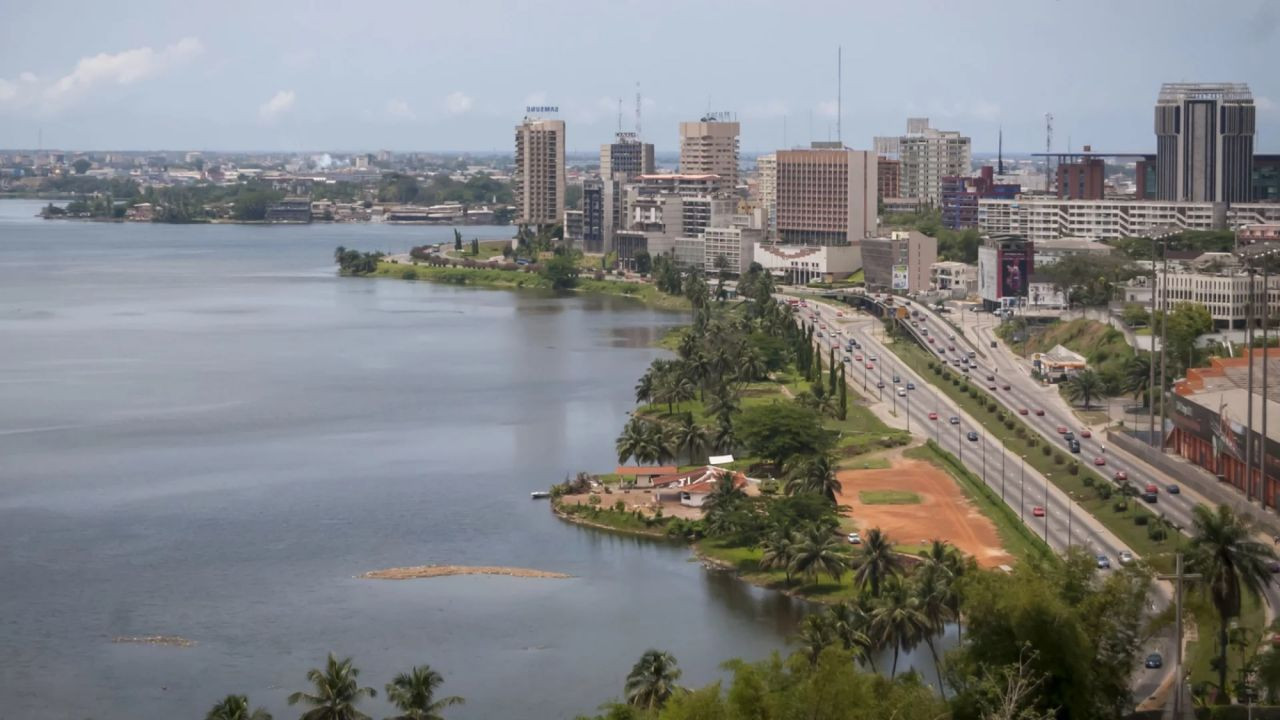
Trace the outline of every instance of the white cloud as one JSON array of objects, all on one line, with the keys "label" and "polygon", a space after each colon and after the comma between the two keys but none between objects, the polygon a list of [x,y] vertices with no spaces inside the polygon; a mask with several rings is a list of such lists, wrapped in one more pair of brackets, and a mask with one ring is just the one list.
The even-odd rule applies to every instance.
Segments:
[{"label": "white cloud", "polygon": [[386,114],[393,119],[402,120],[412,120],[417,118],[405,99],[397,98],[389,99],[386,105]]},{"label": "white cloud", "polygon": [[[199,38],[187,37],[158,51],[148,46],[127,50],[114,54],[102,53],[79,60],[73,70],[45,87],[40,94],[47,109],[54,109],[74,102],[97,87],[105,85],[129,85],[155,76],[186,63],[203,52],[204,48]],[[25,72],[22,79],[34,85],[35,77]]]},{"label": "white cloud", "polygon": [[293,107],[297,95],[291,90],[280,90],[259,107],[259,117],[264,122],[269,123],[273,122]]},{"label": "white cloud", "polygon": [[447,96],[444,101],[445,107],[450,114],[462,114],[470,111],[474,103],[473,98],[469,96],[461,91],[454,91]]}]

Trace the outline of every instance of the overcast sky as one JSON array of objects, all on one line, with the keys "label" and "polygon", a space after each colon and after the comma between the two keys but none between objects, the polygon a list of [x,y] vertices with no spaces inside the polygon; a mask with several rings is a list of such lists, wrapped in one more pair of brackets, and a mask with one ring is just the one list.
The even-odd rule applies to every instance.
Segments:
[{"label": "overcast sky", "polygon": [[835,136],[836,46],[844,45],[843,136],[848,146],[869,149],[873,135],[901,133],[907,116],[929,116],[934,126],[970,134],[976,152],[994,151],[1002,124],[1007,151],[1042,151],[1045,112],[1055,114],[1054,150],[1083,146],[1119,151],[1153,151],[1152,106],[1162,81],[1232,81],[1249,83],[1259,106],[1257,149],[1280,153],[1280,2],[1265,0],[1024,0],[1020,2],[733,0],[549,0],[433,2],[184,2],[136,0],[121,3],[0,0],[0,147],[33,148],[42,129],[44,147],[75,149],[344,150],[511,150],[513,129],[527,104],[554,104],[567,122],[569,150],[591,150],[617,131],[618,98],[623,98],[623,129],[633,130],[636,82],[643,93],[643,135],[665,153],[676,149],[677,123],[711,110],[737,113],[746,154]]}]

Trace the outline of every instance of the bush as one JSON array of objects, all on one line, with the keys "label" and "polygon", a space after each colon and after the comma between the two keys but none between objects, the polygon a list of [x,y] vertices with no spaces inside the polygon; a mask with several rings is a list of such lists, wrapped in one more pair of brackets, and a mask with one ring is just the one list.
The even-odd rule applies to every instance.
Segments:
[{"label": "bush", "polygon": [[1128,503],[1123,500],[1117,500],[1113,505],[1113,510],[1116,512],[1125,512],[1128,507]]},{"label": "bush", "polygon": [[413,268],[409,268],[404,270],[401,274],[401,278],[405,280],[417,280],[418,276],[417,272]]},{"label": "bush", "polygon": [[1007,430],[1013,430],[1017,424],[1012,420],[1004,420],[1004,424]]},{"label": "bush", "polygon": [[1047,457],[1052,454],[1052,449],[1049,445],[1045,444],[1045,445],[1041,446],[1042,454]]},{"label": "bush", "polygon": [[600,495],[592,494],[588,500],[589,505],[595,507],[601,504],[601,500],[599,496]]},{"label": "bush", "polygon": [[[1093,475],[1086,475],[1082,480],[1083,485],[1086,487],[1092,487],[1095,481]],[[1069,472],[1074,475],[1078,473],[1079,465],[1074,463],[1070,467]]]},{"label": "bush", "polygon": [[1056,465],[1061,465],[1066,462],[1066,458],[1059,452],[1054,455],[1054,461]]},{"label": "bush", "polygon": [[1139,526],[1144,526],[1148,525],[1149,520],[1149,516],[1143,513],[1135,514],[1133,519],[1135,524]]},{"label": "bush", "polygon": [[1167,530],[1161,525],[1148,525],[1148,538],[1157,542],[1161,542],[1167,539]]},{"label": "bush", "polygon": [[1039,444],[1039,440],[1036,436],[1031,436],[1027,438],[1027,443],[1030,448],[1035,448]]},{"label": "bush", "polygon": [[1111,486],[1104,483],[1096,485],[1096,491],[1099,498],[1105,501],[1111,499],[1113,492]]},{"label": "bush", "polygon": [[997,404],[993,401],[989,401],[986,406],[987,411],[994,413],[997,409]]},{"label": "bush", "polygon": [[618,499],[614,504],[613,509],[617,512],[621,513],[625,512],[626,508],[626,502],[622,499]]}]

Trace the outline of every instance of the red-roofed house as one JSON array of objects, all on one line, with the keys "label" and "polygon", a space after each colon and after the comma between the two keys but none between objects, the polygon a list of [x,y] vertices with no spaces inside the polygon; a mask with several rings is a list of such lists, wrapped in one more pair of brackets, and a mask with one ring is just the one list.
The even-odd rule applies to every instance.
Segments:
[{"label": "red-roofed house", "polygon": [[680,473],[666,475],[652,479],[652,484],[655,489],[654,496],[656,501],[677,501],[688,507],[700,508],[708,495],[712,492],[722,477],[728,475],[733,478],[735,487],[744,488],[747,484],[747,477],[740,472],[732,471],[713,466],[707,466]]},{"label": "red-roofed house", "polygon": [[623,478],[624,484],[629,478],[636,487],[653,487],[655,478],[671,475],[678,471],[678,466],[617,466],[614,472]]}]

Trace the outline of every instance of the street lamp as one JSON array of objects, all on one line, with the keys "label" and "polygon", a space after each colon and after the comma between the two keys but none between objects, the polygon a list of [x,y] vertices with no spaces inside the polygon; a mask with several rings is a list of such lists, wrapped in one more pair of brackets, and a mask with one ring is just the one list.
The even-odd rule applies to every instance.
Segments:
[{"label": "street lamp", "polygon": [[1049,510],[1049,485],[1051,472],[1045,472],[1044,501],[1044,532],[1045,542],[1049,544],[1049,524],[1048,520]]},{"label": "street lamp", "polygon": [[1069,501],[1067,506],[1068,512],[1068,549],[1072,548],[1073,533],[1072,524],[1073,517],[1074,495],[1071,491],[1068,491]]},{"label": "street lamp", "polygon": [[[1151,263],[1151,319],[1155,321],[1160,288],[1157,281],[1156,268],[1156,241],[1162,241],[1162,255],[1165,261],[1165,271],[1164,280],[1167,285],[1167,239],[1171,236],[1179,233],[1180,229],[1169,225],[1149,235],[1152,242]],[[1155,362],[1155,336],[1153,331],[1149,345],[1149,380],[1148,393],[1149,415],[1149,443],[1154,446],[1156,441],[1155,424],[1155,399],[1156,385]],[[1164,412],[1163,407],[1164,359],[1164,332],[1166,324],[1162,315],[1161,320],[1162,345],[1161,350],[1161,380],[1162,420],[1160,436],[1163,436]],[[1167,301],[1167,287],[1165,295]]]},{"label": "street lamp", "polygon": [[1252,410],[1254,365],[1253,338],[1253,308],[1255,296],[1253,277],[1257,269],[1261,267],[1263,282],[1262,294],[1263,299],[1260,315],[1262,329],[1263,361],[1262,368],[1261,393],[1264,410],[1262,414],[1261,440],[1264,444],[1268,429],[1268,414],[1265,409],[1268,389],[1269,329],[1269,312],[1271,300],[1270,267],[1280,252],[1280,243],[1264,242],[1237,249],[1237,254],[1244,260],[1249,276],[1249,302],[1247,306],[1248,342],[1248,401],[1246,443],[1246,488],[1252,487],[1252,460],[1255,453],[1261,456],[1258,463],[1261,474],[1259,493],[1263,505],[1267,505],[1268,491],[1268,469],[1266,460],[1265,445],[1258,449],[1252,441],[1253,429],[1253,414]]},{"label": "street lamp", "polygon": [[1020,498],[1019,502],[1020,516],[1020,520],[1025,523],[1025,466],[1026,454],[1020,456],[1021,458],[1020,483]]}]

